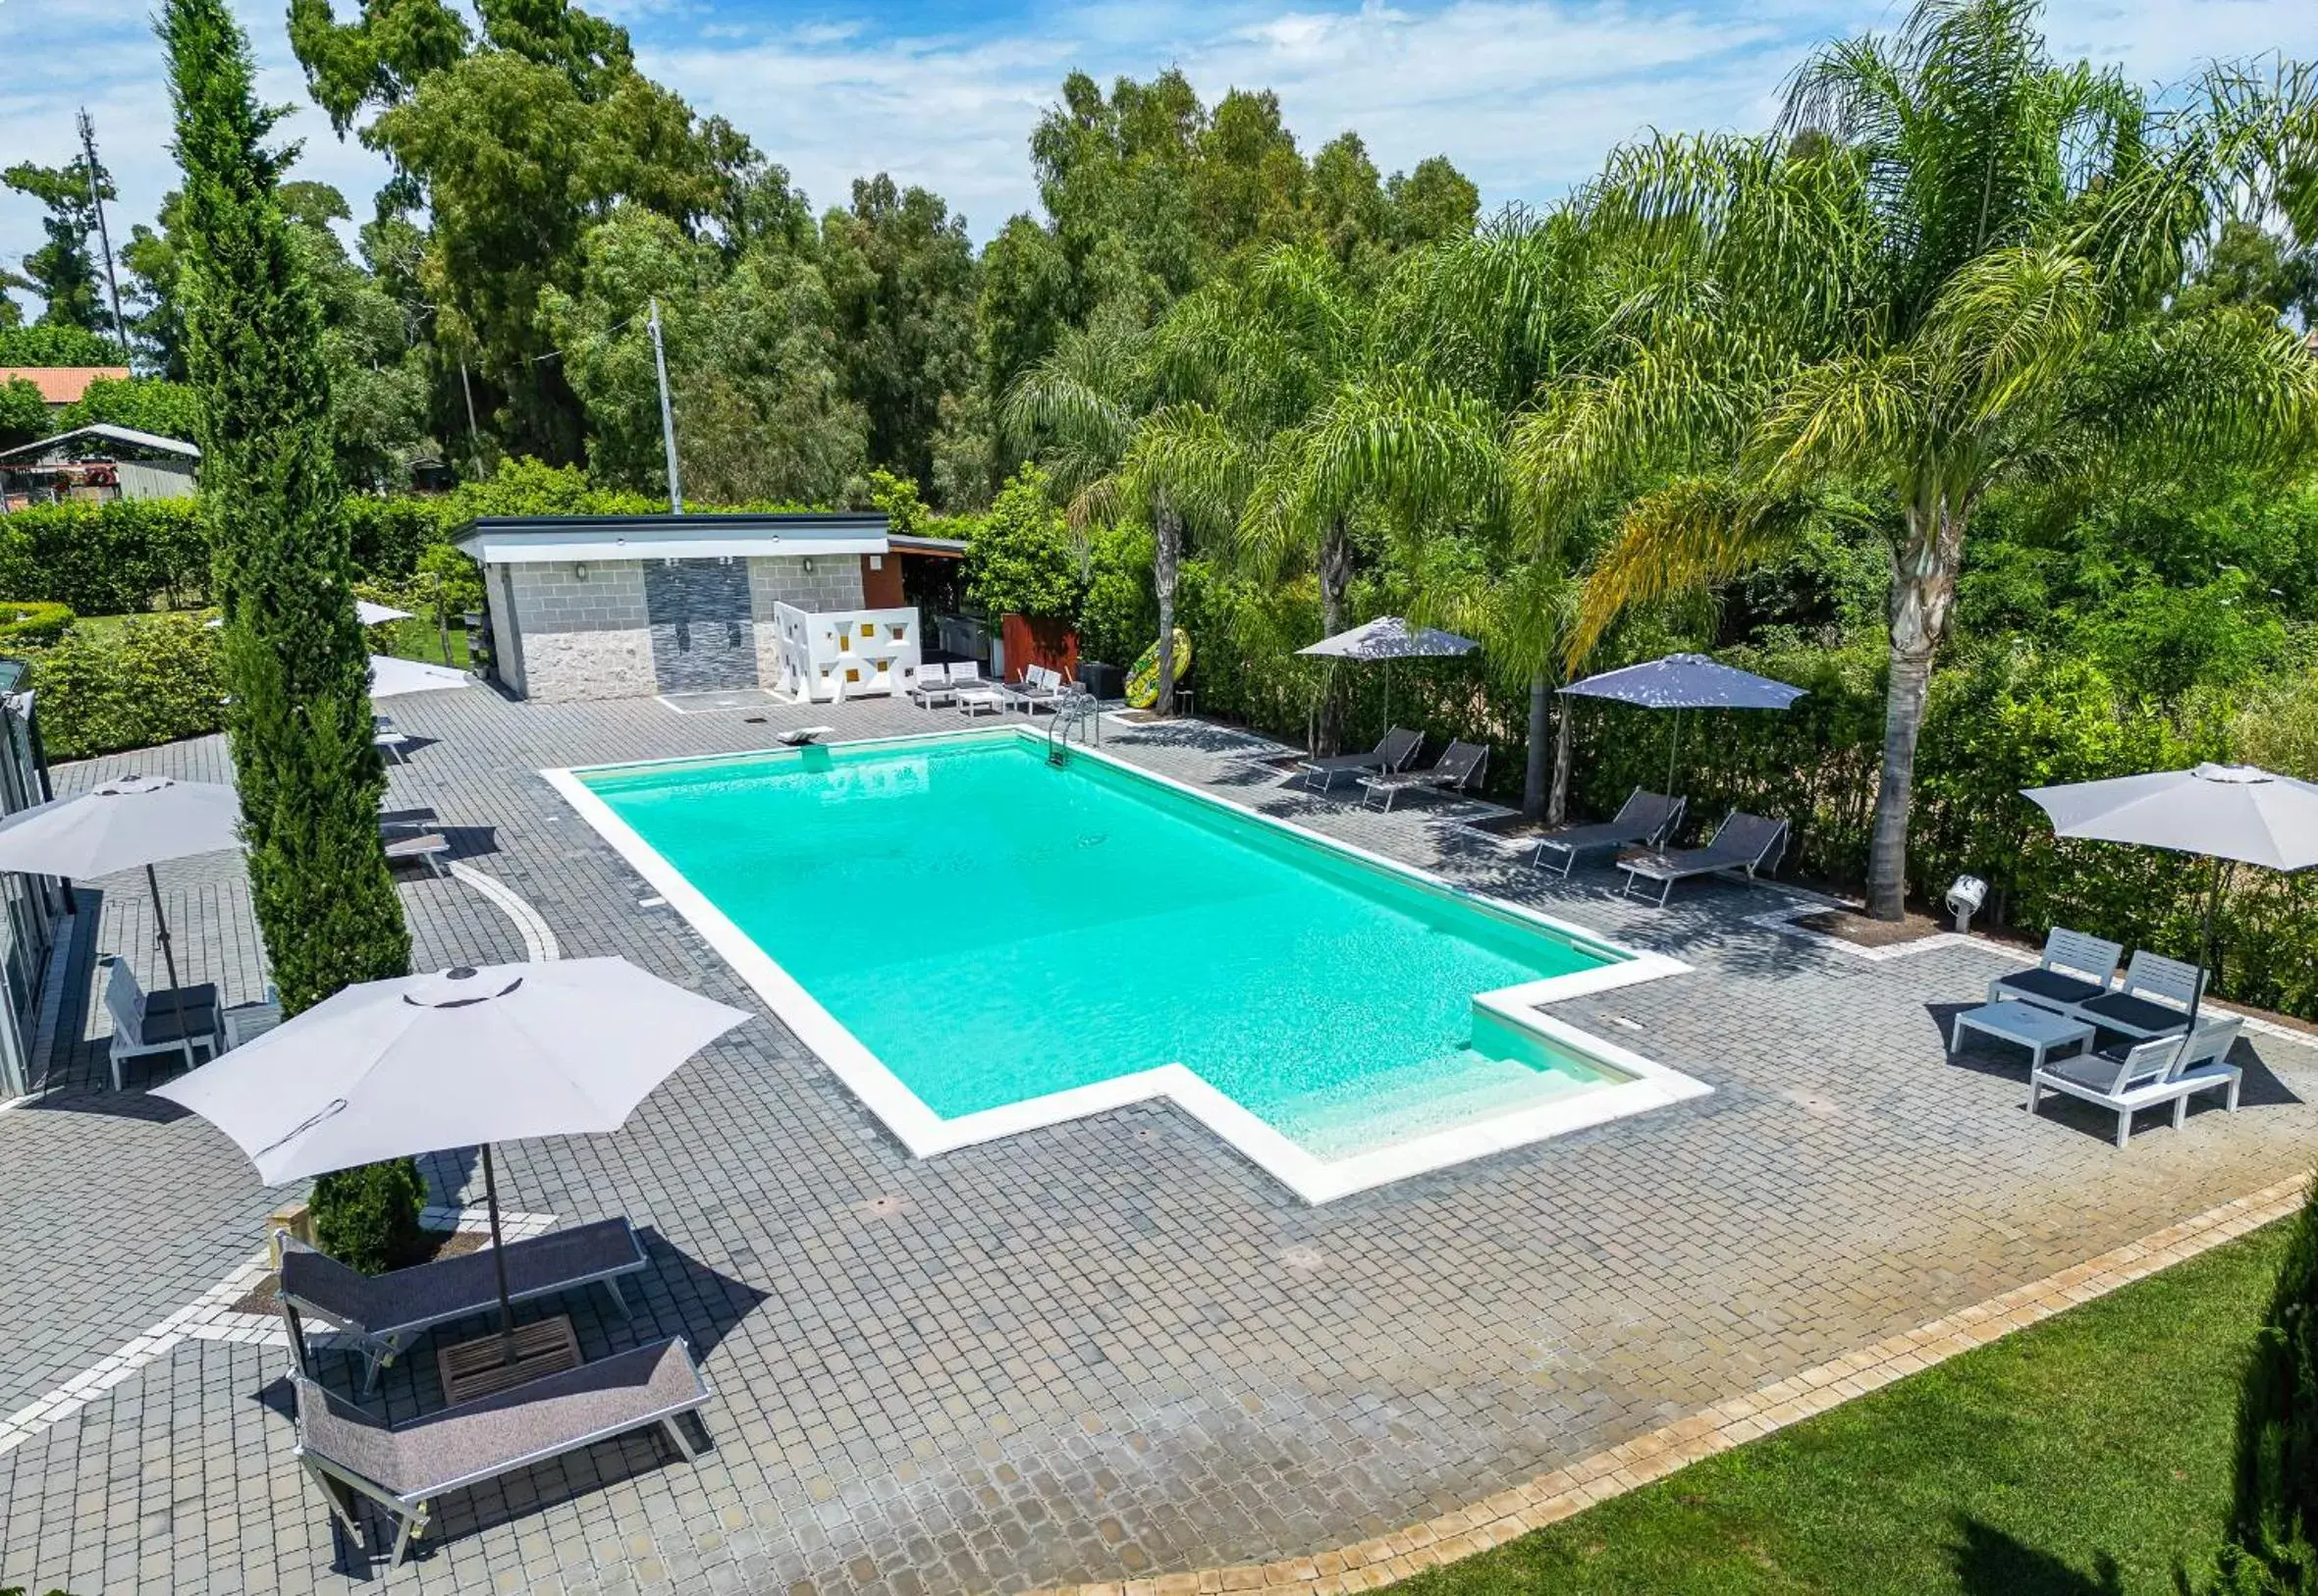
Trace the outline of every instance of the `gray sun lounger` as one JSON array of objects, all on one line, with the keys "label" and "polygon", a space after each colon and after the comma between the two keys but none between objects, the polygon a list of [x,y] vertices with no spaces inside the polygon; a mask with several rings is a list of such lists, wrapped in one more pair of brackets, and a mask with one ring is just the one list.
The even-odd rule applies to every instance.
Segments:
[{"label": "gray sun lounger", "polygon": [[448,875],[447,862],[451,846],[447,838],[439,832],[429,831],[414,824],[381,822],[381,839],[385,855],[390,866],[408,863],[423,863],[435,877]]},{"label": "gray sun lounger", "polygon": [[1368,752],[1307,759],[1298,765],[1298,772],[1306,786],[1319,790],[1326,790],[1339,775],[1395,772],[1403,770],[1420,751],[1424,740],[1421,732],[1398,727],[1388,729],[1374,749]]},{"label": "gray sun lounger", "polygon": [[1488,745],[1452,741],[1429,769],[1384,772],[1360,776],[1364,807],[1371,797],[1382,795],[1382,809],[1388,812],[1399,793],[1420,790],[1443,793],[1469,791],[1479,784],[1489,751]]},{"label": "gray sun lounger", "polygon": [[400,1565],[411,1541],[425,1531],[435,1499],[560,1458],[639,1428],[662,1426],[689,1461],[699,1454],[678,1419],[706,1405],[712,1393],[682,1338],[643,1346],[395,1426],[336,1397],[303,1375],[292,1376],[296,1406],[296,1460],[322,1489],[333,1513],[359,1544],[358,1495],[384,1507],[398,1527],[388,1566]]},{"label": "gray sun lounger", "polygon": [[1657,847],[1677,829],[1688,801],[1683,798],[1660,795],[1636,787],[1610,822],[1564,827],[1539,837],[1532,863],[1536,868],[1550,869],[1545,857],[1548,849],[1560,853],[1562,861],[1560,874],[1566,880],[1581,853],[1607,848]]},{"label": "gray sun lounger", "polygon": [[[298,1314],[319,1320],[352,1337],[366,1362],[365,1394],[374,1386],[382,1368],[435,1326],[495,1309],[499,1302],[496,1265],[488,1250],[368,1277],[282,1232],[279,1300],[290,1316],[294,1342],[302,1338]],[[504,1250],[510,1299],[517,1302],[602,1284],[623,1317],[629,1313],[619,1277],[645,1269],[648,1261],[632,1226],[623,1218],[615,1218],[509,1244]]]},{"label": "gray sun lounger", "polygon": [[1656,851],[1618,863],[1627,878],[1621,893],[1630,893],[1636,879],[1648,878],[1662,883],[1657,905],[1663,908],[1677,880],[1740,871],[1750,878],[1774,870],[1785,849],[1788,828],[1786,823],[1753,816],[1733,810],[1706,846],[1684,850]]}]

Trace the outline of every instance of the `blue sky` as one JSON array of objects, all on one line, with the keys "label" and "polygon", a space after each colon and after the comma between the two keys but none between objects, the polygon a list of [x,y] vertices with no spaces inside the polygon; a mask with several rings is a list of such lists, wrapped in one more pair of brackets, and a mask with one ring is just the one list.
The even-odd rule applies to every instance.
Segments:
[{"label": "blue sky", "polygon": [[[985,239],[1013,212],[1034,206],[1026,135],[1068,70],[1142,77],[1175,63],[1211,101],[1232,86],[1275,88],[1305,149],[1354,127],[1386,171],[1443,152],[1480,183],[1486,204],[1549,201],[1593,169],[1607,146],[1644,128],[1759,127],[1788,69],[1812,41],[1896,23],[1902,8],[1876,0],[1760,0],[1756,4],[1580,3],[1576,0],[1461,0],[1331,5],[1310,0],[1197,6],[912,0],[908,3],[779,5],[766,0],[606,0],[597,8],[631,28],[644,68],[703,111],[727,115],[793,173],[817,206],[844,200],[851,177],[880,170],[941,191]],[[0,0],[0,163],[68,156],[76,106],[87,104],[123,196],[113,213],[116,241],[152,213],[172,179],[160,56],[147,25],[152,0]],[[2318,5],[2309,0],[2050,0],[2047,27],[2059,51],[2116,63],[2142,81],[2173,81],[2209,58],[2278,50],[2318,57]],[[334,182],[364,215],[382,170],[357,144],[339,142],[308,104],[285,36],[283,0],[237,0],[261,64],[265,96],[301,106],[285,131],[306,142],[299,175]],[[0,260],[38,244],[36,209],[0,193]]]}]

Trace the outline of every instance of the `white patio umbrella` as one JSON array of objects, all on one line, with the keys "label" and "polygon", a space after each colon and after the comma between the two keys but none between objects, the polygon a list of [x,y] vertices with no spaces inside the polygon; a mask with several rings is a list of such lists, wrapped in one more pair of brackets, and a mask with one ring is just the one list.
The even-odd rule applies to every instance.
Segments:
[{"label": "white patio umbrella", "polygon": [[[415,618],[413,612],[357,599],[355,605],[358,623],[365,628],[395,620]],[[223,628],[223,617],[213,617],[203,624],[212,629]]]},{"label": "white patio umbrella", "polygon": [[1384,702],[1386,719],[1389,723],[1390,662],[1397,659],[1456,657],[1474,652],[1481,646],[1477,641],[1436,628],[1415,626],[1400,617],[1387,614],[1296,651],[1304,656],[1360,661],[1380,661],[1386,664]]},{"label": "white patio umbrella", "polygon": [[451,667],[394,657],[373,655],[368,657],[370,671],[369,697],[374,701],[389,697],[470,686],[475,683],[467,673]]},{"label": "white patio umbrella", "polygon": [[238,794],[230,785],[129,773],[81,794],[53,800],[0,819],[0,870],[85,879],[143,867],[151,894],[156,935],[170,988],[179,994],[175,1006],[188,1065],[193,1055],[165,913],[153,866],[158,862],[239,847],[241,812]]},{"label": "white patio umbrella", "polygon": [[[500,1219],[491,1143],[512,1139],[610,1132],[619,1128],[644,1096],[702,1047],[748,1017],[743,1012],[649,975],[621,958],[604,958],[465,968],[351,985],[156,1092],[208,1119],[243,1148],[267,1186],[393,1158],[479,1144],[495,1253],[500,1245]],[[502,1333],[512,1337],[512,1308],[501,1259]]]},{"label": "white patio umbrella", "polygon": [[1558,689],[1562,694],[1605,699],[1644,707],[1674,710],[1675,719],[1670,737],[1668,794],[1672,796],[1682,711],[1712,708],[1784,711],[1808,691],[1719,663],[1701,654],[1684,653],[1588,677]]},{"label": "white patio umbrella", "polygon": [[[2210,964],[2213,916],[2229,875],[2239,862],[2290,874],[2318,865],[2318,786],[2249,766],[2206,764],[2184,770],[2022,790],[2024,795],[2048,812],[2057,836],[2109,840],[2205,856],[2209,863],[2209,880],[2200,932],[2199,963],[2201,974]],[[2193,1031],[2203,984],[2200,979],[2187,1020]]]}]

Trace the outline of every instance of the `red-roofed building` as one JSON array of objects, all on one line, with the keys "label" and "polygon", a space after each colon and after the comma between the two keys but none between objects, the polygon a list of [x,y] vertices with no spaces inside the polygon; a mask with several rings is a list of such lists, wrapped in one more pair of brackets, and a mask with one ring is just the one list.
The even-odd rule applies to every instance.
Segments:
[{"label": "red-roofed building", "polygon": [[39,390],[43,399],[52,409],[59,409],[80,401],[92,382],[100,379],[124,380],[133,374],[128,366],[59,366],[20,367],[0,366],[0,385],[19,379],[32,382]]}]

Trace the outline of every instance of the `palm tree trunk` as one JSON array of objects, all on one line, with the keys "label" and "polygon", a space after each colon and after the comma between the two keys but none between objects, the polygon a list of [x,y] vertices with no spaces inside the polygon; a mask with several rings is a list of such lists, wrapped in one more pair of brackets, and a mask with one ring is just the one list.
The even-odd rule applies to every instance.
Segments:
[{"label": "palm tree trunk", "polygon": [[1153,713],[1161,718],[1171,717],[1174,710],[1174,665],[1172,640],[1175,624],[1175,601],[1181,550],[1181,522],[1162,497],[1154,505],[1155,551],[1155,578],[1159,630],[1157,694]]},{"label": "palm tree trunk", "polygon": [[1551,681],[1541,668],[1531,678],[1526,751],[1523,816],[1535,822],[1545,814],[1547,800],[1548,771],[1548,744],[1550,732]]},{"label": "palm tree trunk", "polygon": [[1573,747],[1573,703],[1565,697],[1560,704],[1556,719],[1556,737],[1552,780],[1546,807],[1545,820],[1548,825],[1558,826],[1566,824],[1568,817],[1567,805]]},{"label": "palm tree trunk", "polygon": [[[1333,636],[1345,629],[1347,598],[1351,573],[1351,550],[1342,519],[1331,519],[1323,529],[1318,559],[1323,636]],[[1342,701],[1331,673],[1322,697],[1316,741],[1319,754],[1331,756],[1340,750],[1344,715]]]},{"label": "palm tree trunk", "polygon": [[1910,538],[1894,568],[1885,736],[1869,859],[1868,907],[1874,918],[1895,921],[1904,918],[1907,857],[1914,771],[1934,657],[1952,606],[1965,527],[1965,515],[1937,504],[1931,510],[1910,510]]}]

